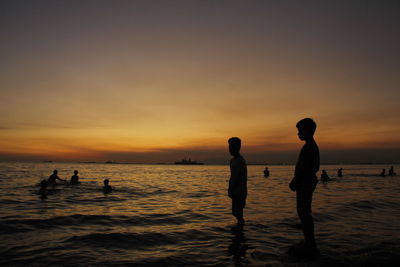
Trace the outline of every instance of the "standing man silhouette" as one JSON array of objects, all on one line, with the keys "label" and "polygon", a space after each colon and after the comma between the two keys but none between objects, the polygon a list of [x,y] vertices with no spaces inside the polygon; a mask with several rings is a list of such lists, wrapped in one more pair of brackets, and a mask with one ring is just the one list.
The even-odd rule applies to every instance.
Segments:
[{"label": "standing man silhouette", "polygon": [[304,243],[300,243],[298,247],[294,249],[300,254],[307,254],[317,252],[316,244],[314,234],[314,222],[311,213],[312,196],[318,182],[316,174],[319,170],[320,164],[320,159],[319,150],[313,136],[316,129],[316,125],[314,121],[308,117],[299,121],[296,125],[298,132],[298,136],[300,140],[305,141],[305,143],[300,152],[295,169],[295,174],[289,186],[291,190],[296,192],[297,212],[302,225],[304,236]]},{"label": "standing man silhouette", "polygon": [[230,162],[230,168],[231,174],[229,182],[228,195],[232,200],[232,215],[236,217],[237,221],[237,225],[240,227],[244,225],[243,210],[246,204],[247,190],[247,166],[244,158],[240,155],[241,141],[238,137],[233,137],[228,140],[229,148],[229,152],[233,157]]}]

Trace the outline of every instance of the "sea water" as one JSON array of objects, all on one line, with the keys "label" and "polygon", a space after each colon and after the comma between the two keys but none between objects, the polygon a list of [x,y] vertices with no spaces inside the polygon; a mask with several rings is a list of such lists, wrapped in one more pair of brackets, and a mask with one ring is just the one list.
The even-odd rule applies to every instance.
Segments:
[{"label": "sea water", "polygon": [[[289,256],[285,251],[303,238],[295,208],[295,194],[287,188],[293,174],[294,166],[268,166],[271,174],[267,179],[263,175],[264,166],[248,166],[248,198],[244,213],[246,221],[243,231],[234,230],[235,221],[231,214],[231,203],[227,193],[230,166],[200,165],[193,166],[114,164],[33,163],[0,163],[0,266],[127,266],[157,265],[172,266],[287,266],[388,265],[397,266],[400,256],[400,176],[379,176],[381,169],[390,167],[385,165],[368,165],[320,166],[334,179],[326,184],[319,183],[314,195],[313,204],[316,238],[320,253],[316,259],[299,259]],[[81,185],[61,185],[49,187],[47,199],[41,199],[38,183],[50,175],[56,168],[61,178],[69,180],[75,170],[79,171]],[[103,181],[106,177],[115,190],[108,194],[102,192]],[[336,177],[336,169],[344,167],[342,178]]]}]

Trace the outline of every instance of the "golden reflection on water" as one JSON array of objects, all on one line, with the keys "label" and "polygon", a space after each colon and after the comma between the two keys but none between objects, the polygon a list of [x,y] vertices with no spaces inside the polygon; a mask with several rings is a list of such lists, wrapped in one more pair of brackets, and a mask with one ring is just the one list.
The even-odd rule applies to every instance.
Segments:
[{"label": "golden reflection on water", "polygon": [[[80,246],[100,254],[98,258],[87,261],[94,263],[102,259],[101,253],[115,246],[118,255],[133,262],[157,258],[172,259],[183,258],[188,262],[228,263],[232,260],[257,262],[270,255],[269,260],[278,264],[280,250],[302,239],[302,232],[294,226],[298,223],[295,207],[295,194],[288,189],[288,183],[292,177],[293,166],[270,166],[271,175],[268,179],[263,177],[264,166],[249,166],[248,199],[245,211],[246,224],[242,232],[231,232],[234,220],[230,213],[230,199],[226,196],[229,176],[229,166],[200,166],[76,164],[2,164],[3,172],[2,180],[3,192],[0,201],[10,204],[2,205],[1,220],[7,225],[15,224],[21,229],[29,229],[10,236],[3,234],[5,245],[18,246],[18,242],[25,242],[34,249],[46,249],[51,251],[59,246],[72,246],[70,254],[80,256]],[[400,212],[398,203],[399,177],[382,178],[374,174],[381,166],[346,166],[344,178],[338,179],[334,175],[338,166],[323,166],[334,180],[326,184],[319,184],[314,197],[313,212],[316,223],[316,236],[320,249],[328,253],[342,253],[398,237]],[[71,171],[78,168],[82,184],[78,186],[61,185],[51,189],[47,199],[42,201],[36,193],[38,189],[35,185],[56,167],[61,178],[69,178]],[[102,181],[106,178],[110,179],[110,185],[116,189],[107,195],[102,192]]]}]

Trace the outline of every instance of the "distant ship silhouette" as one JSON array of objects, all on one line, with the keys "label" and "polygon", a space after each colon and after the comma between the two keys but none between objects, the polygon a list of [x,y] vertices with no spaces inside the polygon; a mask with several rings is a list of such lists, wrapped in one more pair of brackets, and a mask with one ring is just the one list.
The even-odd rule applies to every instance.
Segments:
[{"label": "distant ship silhouette", "polygon": [[205,163],[195,162],[197,161],[192,161],[191,158],[187,159],[185,159],[187,158],[183,159],[180,161],[175,162],[175,164],[188,165],[202,165]]}]

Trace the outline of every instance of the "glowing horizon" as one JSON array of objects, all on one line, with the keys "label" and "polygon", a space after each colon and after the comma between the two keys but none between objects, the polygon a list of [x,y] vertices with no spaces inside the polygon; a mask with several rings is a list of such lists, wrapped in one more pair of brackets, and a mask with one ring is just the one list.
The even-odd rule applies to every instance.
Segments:
[{"label": "glowing horizon", "polygon": [[400,39],[397,33],[399,21],[390,3],[372,7],[347,3],[341,5],[329,4],[312,6],[257,2],[250,5],[226,2],[217,3],[205,2],[201,5],[194,3],[167,4],[162,2],[122,1],[121,5],[86,3],[66,1],[60,6],[50,1],[39,3],[3,3],[3,11],[1,32],[7,42],[1,43],[0,82],[1,98],[0,159],[27,159],[104,160],[115,154],[125,161],[141,161],[140,152],[144,162],[160,162],[184,155],[184,151],[201,151],[200,159],[213,161],[214,151],[225,151],[227,139],[232,136],[242,137],[244,152],[257,153],[263,161],[263,153],[298,150],[302,143],[297,140],[295,124],[300,118],[313,117],[318,125],[316,138],[322,150],[383,149],[395,150],[394,156],[400,155],[399,83],[399,53]]}]

